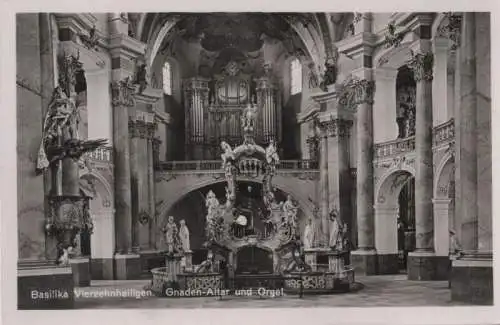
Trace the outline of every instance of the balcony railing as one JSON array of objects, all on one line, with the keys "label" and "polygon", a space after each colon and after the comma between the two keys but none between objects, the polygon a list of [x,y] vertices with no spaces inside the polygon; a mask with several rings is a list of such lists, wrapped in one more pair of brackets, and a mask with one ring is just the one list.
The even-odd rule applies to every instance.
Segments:
[{"label": "balcony railing", "polygon": [[89,159],[94,160],[92,161],[112,162],[113,160],[112,153],[114,148],[110,147],[100,147],[93,151],[86,153]]},{"label": "balcony railing", "polygon": [[[165,171],[182,171],[205,170],[222,170],[222,161],[218,160],[201,160],[199,161],[176,161],[164,162],[160,163],[159,169]],[[318,168],[318,163],[313,160],[281,160],[277,166],[278,170],[314,170]],[[246,161],[240,162],[240,165],[245,166],[247,169],[255,165],[255,168],[259,168],[258,167],[253,160],[248,160],[248,164],[243,163]]]},{"label": "balcony railing", "polygon": [[433,131],[433,144],[435,145],[439,145],[442,143],[448,142],[454,139],[455,135],[454,125],[454,121],[453,119],[449,120],[449,121],[435,127]]},{"label": "balcony railing", "polygon": [[375,154],[377,158],[381,158],[391,156],[407,153],[415,150],[415,136],[402,139],[398,139],[375,145]]},{"label": "balcony railing", "polygon": [[[375,158],[381,158],[388,157],[403,154],[409,152],[415,151],[415,137],[413,136],[408,138],[392,140],[384,143],[375,144]],[[436,146],[452,141],[453,141],[455,135],[454,130],[454,122],[452,118],[451,120],[437,126],[433,130],[433,145]]]}]

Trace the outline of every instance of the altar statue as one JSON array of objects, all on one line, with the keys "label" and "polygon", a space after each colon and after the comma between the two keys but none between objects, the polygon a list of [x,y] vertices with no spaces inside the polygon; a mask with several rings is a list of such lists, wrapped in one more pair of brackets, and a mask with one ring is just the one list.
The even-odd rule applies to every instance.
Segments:
[{"label": "altar statue", "polygon": [[338,215],[338,211],[334,208],[330,213],[330,229],[329,246],[334,249],[338,250],[342,250],[343,232],[341,224]]},{"label": "altar statue", "polygon": [[223,152],[221,155],[221,157],[223,161],[223,166],[225,167],[227,162],[235,160],[234,152],[233,151],[231,147],[227,142],[223,141],[221,143],[221,147],[223,151]]},{"label": "altar statue", "polygon": [[273,166],[277,165],[279,162],[279,157],[277,151],[276,145],[274,140],[271,140],[267,148],[266,149],[266,159],[267,163]]},{"label": "altar statue", "polygon": [[313,248],[313,245],[315,237],[313,221],[311,217],[309,217],[307,221],[307,223],[304,230],[304,238],[303,236],[304,249],[309,249]]},{"label": "altar statue", "polygon": [[294,205],[294,204],[290,195],[288,195],[286,200],[282,208],[286,218],[287,222],[295,229],[296,225],[297,225],[296,220],[296,218],[298,207]]},{"label": "altar statue", "polygon": [[183,218],[180,222],[179,236],[183,251],[186,252],[190,251],[190,233],[188,228],[184,219]]},{"label": "altar statue", "polygon": [[167,246],[167,251],[171,253],[172,251],[173,253],[177,242],[178,230],[177,226],[174,221],[174,217],[169,215],[168,220],[168,221],[165,227],[164,226],[165,239]]}]

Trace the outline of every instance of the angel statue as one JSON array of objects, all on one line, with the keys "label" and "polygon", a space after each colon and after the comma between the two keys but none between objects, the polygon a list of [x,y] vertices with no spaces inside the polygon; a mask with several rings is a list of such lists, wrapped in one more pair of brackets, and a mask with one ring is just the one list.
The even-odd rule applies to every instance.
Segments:
[{"label": "angel statue", "polygon": [[266,159],[268,164],[274,166],[278,164],[279,162],[279,157],[277,151],[276,145],[274,140],[271,140],[267,148],[266,149]]},{"label": "angel statue", "polygon": [[224,152],[221,155],[221,157],[223,161],[223,166],[226,166],[227,161],[231,161],[235,160],[234,152],[233,151],[231,147],[227,142],[223,141],[221,143],[221,147]]}]

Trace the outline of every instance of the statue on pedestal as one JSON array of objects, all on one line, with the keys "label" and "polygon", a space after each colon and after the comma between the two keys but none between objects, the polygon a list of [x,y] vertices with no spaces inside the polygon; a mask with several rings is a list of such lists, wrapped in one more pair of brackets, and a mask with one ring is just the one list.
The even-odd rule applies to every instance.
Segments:
[{"label": "statue on pedestal", "polygon": [[241,121],[243,128],[245,132],[253,132],[253,129],[255,124],[257,112],[257,108],[256,106],[249,103],[245,109],[242,116]]},{"label": "statue on pedestal", "polygon": [[306,225],[304,231],[303,239],[304,249],[309,249],[313,248],[315,237],[313,221],[311,217],[309,217]]},{"label": "statue on pedestal", "polygon": [[338,216],[338,212],[336,208],[334,208],[330,213],[330,230],[329,245],[332,249],[337,250],[339,251],[343,249],[343,230]]},{"label": "statue on pedestal", "polygon": [[175,224],[173,216],[168,216],[168,221],[165,227],[164,226],[165,239],[167,247],[167,251],[170,253],[173,253],[177,245],[178,231],[177,225]]},{"label": "statue on pedestal", "polygon": [[179,236],[183,251],[186,252],[190,251],[190,233],[188,228],[184,219],[180,220]]}]

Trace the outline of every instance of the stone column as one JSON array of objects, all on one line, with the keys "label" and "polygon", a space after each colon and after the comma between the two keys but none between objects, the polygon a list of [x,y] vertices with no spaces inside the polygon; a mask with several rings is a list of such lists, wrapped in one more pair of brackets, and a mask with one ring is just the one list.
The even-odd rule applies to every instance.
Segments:
[{"label": "stone column", "polygon": [[456,211],[457,221],[461,223],[461,242],[464,255],[452,262],[451,287],[451,300],[475,304],[493,304],[493,269],[491,245],[491,155],[491,121],[490,86],[487,80],[491,73],[489,58],[490,54],[489,42],[490,24],[490,13],[481,13],[465,12],[462,19],[461,30],[462,31],[459,54],[460,61],[459,68],[459,111],[455,118],[459,120],[456,128],[456,159],[459,163],[456,167],[456,193],[460,198]]},{"label": "stone column", "polygon": [[470,251],[477,251],[478,247],[478,243],[477,192],[477,118],[476,114],[477,106],[476,72],[475,25],[476,25],[474,13],[465,13],[462,28],[462,43],[460,51],[460,104],[460,127],[457,131],[460,135],[460,156],[457,157],[461,164],[459,172],[461,185],[459,189],[461,200],[461,206],[459,211],[456,211],[460,214],[462,239],[461,240],[463,248]]},{"label": "stone column", "polygon": [[357,228],[358,230],[358,250],[353,253],[353,263],[357,269],[361,270],[366,274],[376,274],[376,263],[374,215],[374,181],[373,158],[373,100],[375,85],[374,81],[362,80],[356,86],[359,90],[358,106],[357,111],[357,147],[357,166],[356,189]]},{"label": "stone column", "polygon": [[408,255],[408,280],[431,280],[436,279],[439,263],[447,263],[447,259],[437,258],[434,251],[434,225],[432,200],[433,186],[433,167],[432,134],[433,127],[432,90],[434,56],[431,50],[431,42],[427,39],[421,39],[419,51],[412,58],[408,65],[412,69],[417,86],[416,93],[416,123],[415,146],[416,159],[415,164],[416,171],[415,182],[415,212],[416,234],[416,250]]},{"label": "stone column", "polygon": [[328,139],[327,135],[326,130],[322,130],[320,137],[320,143],[321,147],[320,152],[320,180],[319,184],[320,188],[320,203],[321,225],[321,237],[320,243],[325,245],[328,241],[329,231],[329,191],[328,168]]},{"label": "stone column", "polygon": [[451,228],[449,224],[449,207],[452,199],[440,198],[433,199],[434,219],[435,236],[434,237],[435,249],[436,255],[441,256],[449,256],[449,237],[448,233]]},{"label": "stone column", "polygon": [[145,125],[139,121],[129,120],[130,151],[130,155],[131,199],[131,207],[132,215],[131,219],[132,225],[131,250],[135,253],[139,253],[139,235],[140,237],[139,226],[140,202],[140,197],[139,193],[142,189],[142,177],[141,169],[145,166],[141,166],[139,155],[140,138],[144,131]]},{"label": "stone column", "polygon": [[449,46],[450,41],[446,38],[435,38],[433,41],[433,47],[435,56],[434,75],[432,87],[433,87],[433,125],[436,126],[448,121],[448,93],[447,66]]},{"label": "stone column", "polygon": [[116,247],[115,263],[117,279],[133,279],[138,277],[140,273],[140,256],[132,254],[132,209],[130,155],[129,123],[129,112],[135,105],[134,95],[135,87],[132,83],[134,67],[133,58],[144,54],[146,45],[128,36],[128,21],[118,13],[109,13],[109,26],[110,36],[109,43],[111,57],[112,75],[111,89],[113,112],[114,167],[115,199]]},{"label": "stone column", "polygon": [[375,215],[375,230],[376,228],[375,244],[377,256],[377,274],[395,274],[399,273],[398,258],[398,244],[397,221],[397,206],[385,203],[383,204],[378,203],[374,205]]},{"label": "stone column", "polygon": [[147,147],[147,151],[148,157],[147,156],[148,168],[148,200],[150,219],[150,232],[150,247],[155,250],[157,246],[156,242],[157,224],[155,206],[155,193],[154,170],[154,158],[153,149],[154,129],[152,132],[151,129],[148,135]]}]

